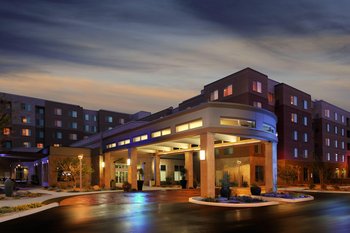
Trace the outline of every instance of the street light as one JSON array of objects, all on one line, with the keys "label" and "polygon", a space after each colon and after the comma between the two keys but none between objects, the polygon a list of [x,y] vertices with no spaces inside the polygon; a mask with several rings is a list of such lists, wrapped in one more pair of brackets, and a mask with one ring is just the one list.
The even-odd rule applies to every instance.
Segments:
[{"label": "street light", "polygon": [[78,155],[78,156],[80,168],[80,191],[82,191],[82,164],[83,154],[82,154]]}]

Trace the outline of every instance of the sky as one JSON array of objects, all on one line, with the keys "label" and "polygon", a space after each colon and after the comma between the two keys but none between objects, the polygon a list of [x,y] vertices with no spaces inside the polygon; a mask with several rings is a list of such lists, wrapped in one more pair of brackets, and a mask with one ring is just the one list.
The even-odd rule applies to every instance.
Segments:
[{"label": "sky", "polygon": [[0,92],[4,92],[76,104],[88,109],[104,109],[130,113],[134,113],[141,110],[155,112],[171,106],[176,107],[180,102],[199,94],[204,85],[248,67],[252,68],[267,75],[274,80],[285,83],[312,95],[312,99],[322,99],[350,111],[350,2],[346,0],[298,0],[291,1],[271,0],[102,0],[46,0],[2,0],[0,6]]}]

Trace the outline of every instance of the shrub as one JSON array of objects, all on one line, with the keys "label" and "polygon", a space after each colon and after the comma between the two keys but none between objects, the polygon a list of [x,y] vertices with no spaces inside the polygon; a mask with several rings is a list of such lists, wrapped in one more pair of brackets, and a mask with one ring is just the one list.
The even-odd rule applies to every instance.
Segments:
[{"label": "shrub", "polygon": [[129,182],[125,181],[122,186],[122,187],[125,193],[126,192],[130,192],[131,190],[131,184]]}]

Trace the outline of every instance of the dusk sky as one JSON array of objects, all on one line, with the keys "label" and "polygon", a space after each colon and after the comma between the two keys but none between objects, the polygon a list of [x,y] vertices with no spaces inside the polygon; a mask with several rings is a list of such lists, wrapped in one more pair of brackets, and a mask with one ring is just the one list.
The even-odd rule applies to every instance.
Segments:
[{"label": "dusk sky", "polygon": [[0,92],[5,92],[76,104],[89,109],[106,109],[131,113],[141,110],[155,112],[171,106],[176,107],[181,101],[199,94],[204,85],[247,67],[250,67],[267,75],[272,79],[285,83],[311,94],[313,99],[322,99],[350,111],[350,2],[345,0],[330,1],[320,0],[296,0],[292,1],[270,0],[263,1],[259,0],[142,0],[138,1],[126,0],[86,0],[76,1],[2,0],[0,4]]}]

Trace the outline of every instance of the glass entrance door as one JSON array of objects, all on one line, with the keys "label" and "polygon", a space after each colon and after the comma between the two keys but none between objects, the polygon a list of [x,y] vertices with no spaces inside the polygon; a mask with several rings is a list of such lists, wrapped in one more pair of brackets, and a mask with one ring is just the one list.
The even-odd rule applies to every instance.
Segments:
[{"label": "glass entrance door", "polygon": [[128,181],[128,166],[126,164],[116,163],[115,166],[115,170],[116,184],[121,184],[126,181]]}]

